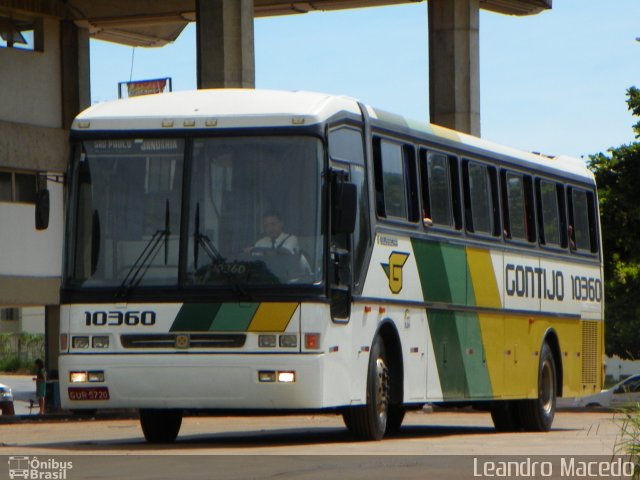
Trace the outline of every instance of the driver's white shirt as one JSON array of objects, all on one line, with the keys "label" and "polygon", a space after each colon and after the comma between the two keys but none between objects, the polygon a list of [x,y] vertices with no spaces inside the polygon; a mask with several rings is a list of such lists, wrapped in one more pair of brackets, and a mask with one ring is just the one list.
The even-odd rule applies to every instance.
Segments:
[{"label": "driver's white shirt", "polygon": [[267,249],[274,248],[274,249],[283,248],[289,250],[293,254],[298,253],[299,249],[298,238],[294,235],[289,234],[282,232],[275,240],[268,236],[261,238],[255,243],[254,247],[259,248],[263,248]]}]

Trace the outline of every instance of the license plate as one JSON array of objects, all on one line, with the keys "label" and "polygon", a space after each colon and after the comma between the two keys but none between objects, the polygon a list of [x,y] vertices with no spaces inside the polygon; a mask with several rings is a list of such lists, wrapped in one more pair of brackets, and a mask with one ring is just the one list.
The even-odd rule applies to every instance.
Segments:
[{"label": "license plate", "polygon": [[68,391],[69,399],[75,401],[108,400],[110,399],[108,387],[68,387]]}]

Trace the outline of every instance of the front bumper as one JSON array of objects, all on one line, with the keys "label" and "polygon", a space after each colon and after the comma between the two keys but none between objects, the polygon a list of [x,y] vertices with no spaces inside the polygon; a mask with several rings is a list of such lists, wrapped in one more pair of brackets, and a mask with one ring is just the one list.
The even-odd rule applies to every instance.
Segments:
[{"label": "front bumper", "polygon": [[[150,355],[97,355],[61,355],[59,363],[61,406],[66,409],[125,408],[234,409],[258,410],[265,409],[289,410],[320,409],[348,405],[348,385],[341,385],[347,377],[328,371],[323,354],[303,354],[281,355],[260,354],[250,355],[175,355],[154,354]],[[259,381],[258,371],[295,372],[295,382],[289,383],[277,382],[268,383]],[[104,382],[70,383],[71,371],[104,371]],[[104,392],[104,387],[108,388],[108,399],[103,395],[88,395],[82,400],[70,400],[69,387]],[[325,388],[329,378],[333,394],[327,395]],[[342,390],[345,396],[335,395]]]}]

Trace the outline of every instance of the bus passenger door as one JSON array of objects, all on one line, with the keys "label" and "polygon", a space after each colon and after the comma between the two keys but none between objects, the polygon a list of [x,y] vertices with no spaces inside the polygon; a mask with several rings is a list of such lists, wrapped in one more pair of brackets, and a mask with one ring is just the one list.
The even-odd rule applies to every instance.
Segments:
[{"label": "bus passenger door", "polygon": [[350,237],[353,232],[355,221],[356,189],[354,185],[348,181],[349,176],[346,171],[332,167],[331,171],[330,192],[331,205],[330,214],[330,269],[329,273],[331,320],[348,323],[351,311],[351,285],[353,272],[350,242]]},{"label": "bus passenger door", "polygon": [[353,290],[357,292],[361,291],[361,279],[366,271],[366,259],[371,236],[370,230],[364,143],[362,129],[353,125],[339,125],[328,129],[331,178],[330,183],[331,220],[330,239],[331,270],[330,274],[331,292],[331,316],[334,321],[348,322],[351,312],[351,297]]}]

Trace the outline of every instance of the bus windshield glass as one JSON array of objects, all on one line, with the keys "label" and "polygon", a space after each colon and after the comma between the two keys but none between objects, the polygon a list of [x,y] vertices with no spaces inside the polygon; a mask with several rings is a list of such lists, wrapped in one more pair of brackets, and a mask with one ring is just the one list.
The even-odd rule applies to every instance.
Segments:
[{"label": "bus windshield glass", "polygon": [[[309,137],[222,137],[195,139],[189,149],[184,139],[123,139],[85,141],[74,171],[75,184],[70,219],[71,231],[67,269],[67,286],[72,287],[90,287],[113,288],[125,291],[138,287],[168,287],[180,285],[196,289],[221,287],[234,289],[276,285],[312,285],[321,283],[323,242],[320,225],[322,149],[320,140]],[[187,159],[185,152],[193,152]],[[185,184],[189,191],[183,194]]]},{"label": "bus windshield glass", "polygon": [[322,158],[322,148],[319,140],[300,137],[246,137],[242,138],[210,138],[194,140],[189,219],[189,240],[188,282],[197,285],[216,285],[239,281],[242,285],[305,284],[317,283],[321,280],[322,266],[322,242],[320,224],[320,173]]}]

